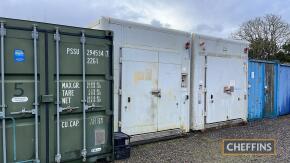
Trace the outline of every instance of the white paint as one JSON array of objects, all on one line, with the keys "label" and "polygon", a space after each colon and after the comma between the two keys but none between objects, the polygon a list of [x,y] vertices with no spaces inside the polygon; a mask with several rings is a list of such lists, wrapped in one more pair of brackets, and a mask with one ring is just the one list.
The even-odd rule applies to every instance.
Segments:
[{"label": "white paint", "polygon": [[100,81],[87,81],[87,102],[90,103],[101,103],[102,101],[102,90],[101,92],[102,86]]},{"label": "white paint", "polygon": [[[179,118],[181,114],[181,105],[182,105],[180,92],[181,84],[181,63],[178,55],[174,53],[164,52],[159,52],[145,50],[141,50],[125,48],[122,52],[123,56],[123,63],[122,71],[123,75],[122,82],[123,83],[122,88],[123,92],[122,101],[122,131],[130,135],[167,130],[176,128],[180,128],[180,122]],[[151,93],[155,90],[161,90],[161,98]],[[128,100],[130,97],[130,103]]]},{"label": "white paint", "polygon": [[79,55],[80,53],[80,49],[76,48],[67,48],[66,50],[66,54],[69,55]]},{"label": "white paint", "polygon": [[[125,48],[122,52],[123,56],[122,77],[122,114],[122,132],[131,135],[144,133],[149,132],[157,132],[157,97],[154,97],[151,93],[152,90],[158,90],[157,80],[158,82],[158,76],[157,72],[158,66],[158,53],[151,51],[129,49]],[[129,103],[128,98],[131,98]]]},{"label": "white paint", "polygon": [[[205,124],[217,123],[230,120],[238,119],[247,120],[247,97],[245,100],[244,96],[247,96],[247,69],[244,67],[247,66],[247,54],[244,53],[244,48],[248,47],[248,44],[244,42],[228,40],[201,35],[193,34],[192,72],[191,72],[193,76],[191,93],[192,91],[192,97],[191,129],[196,130],[200,130],[205,129]],[[229,87],[234,86],[234,91],[230,93],[224,93],[224,87]],[[207,65],[205,59],[207,55]],[[223,51],[226,47],[227,51]]]},{"label": "white paint", "polygon": [[158,98],[158,110],[157,117],[158,121],[157,123],[158,127],[158,131],[166,130],[170,129],[179,128],[181,123],[179,119],[181,112],[181,105],[187,100],[181,98],[181,90],[180,92],[181,84],[181,63],[179,55],[175,53],[163,52],[159,52],[159,58],[158,81],[158,87],[161,91],[161,98]]},{"label": "white paint", "polygon": [[[142,24],[125,21],[109,18],[103,18],[92,28],[99,29],[112,30],[114,33],[114,113],[114,130],[118,131],[119,124],[117,115],[121,115],[121,130],[129,135],[146,133],[178,128],[186,132],[189,132],[189,100],[186,98],[190,90],[190,50],[185,48],[185,44],[190,41],[191,37],[190,33],[162,28],[158,28]],[[181,86],[181,74],[187,74],[187,84],[183,89]],[[151,91],[161,89],[161,99],[152,95]],[[137,78],[145,80],[138,80],[134,81],[131,77],[137,74]],[[131,97],[131,102],[128,104],[128,97]],[[121,98],[119,89],[122,86]],[[151,74],[150,81],[148,74]],[[121,107],[121,112],[119,112],[119,107]],[[119,75],[122,70],[122,76]],[[131,50],[134,52],[127,52]],[[120,85],[119,81],[123,84]],[[121,100],[121,106],[119,104]]]},{"label": "white paint", "polygon": [[255,77],[255,73],[253,72],[251,72],[251,78],[254,79]]},{"label": "white paint", "polygon": [[[123,78],[122,79],[122,88],[123,92],[122,101],[122,131],[130,135],[161,131],[170,129],[181,128],[180,118],[182,105],[187,103],[186,99],[181,100],[181,62],[177,53],[162,52],[124,48],[122,52],[123,56],[122,69]],[[160,89],[160,98],[157,94],[153,95],[151,91],[155,91]],[[128,100],[130,97],[130,103]]]},{"label": "white paint", "polygon": [[90,150],[92,151],[90,152],[95,153],[99,152],[103,149],[101,148],[94,148]]},{"label": "white paint", "polygon": [[100,125],[104,124],[104,119],[105,118],[96,116],[94,117],[90,117],[89,120],[89,125],[93,126],[96,125]]},{"label": "white paint", "polygon": [[61,84],[61,101],[63,105],[70,105],[72,103],[73,99],[74,96],[75,98],[75,94],[76,90],[80,90],[80,82],[74,81],[62,81]]},{"label": "white paint", "polygon": [[10,100],[14,103],[23,103],[28,101],[28,97],[14,97]]},{"label": "white paint", "polygon": [[62,82],[61,85],[62,87],[60,88],[65,89],[75,89],[80,88],[80,83],[75,81],[64,81],[66,82]]},{"label": "white paint", "polygon": [[95,50],[91,49],[87,49],[86,51],[86,55],[88,56],[103,57],[107,57],[108,59],[109,55],[109,51],[107,50],[93,49]]},{"label": "white paint", "polygon": [[66,121],[62,121],[61,123],[61,127],[64,128],[70,128],[79,127],[80,123],[80,121],[78,120],[70,120]]}]

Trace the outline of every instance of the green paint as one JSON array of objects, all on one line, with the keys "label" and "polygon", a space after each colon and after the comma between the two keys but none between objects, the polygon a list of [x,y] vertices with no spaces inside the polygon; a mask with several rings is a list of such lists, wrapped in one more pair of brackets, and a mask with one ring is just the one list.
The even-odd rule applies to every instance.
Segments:
[{"label": "green paint", "polygon": [[[13,162],[14,157],[13,153],[16,153],[17,162],[33,160],[35,152],[34,139],[34,114],[11,115],[10,112],[18,112],[22,109],[31,110],[34,106],[34,81],[33,40],[31,35],[33,24],[37,24],[37,29],[39,33],[39,37],[37,45],[38,49],[39,122],[39,156],[41,162],[54,162],[56,151],[56,88],[55,73],[56,75],[55,42],[54,37],[55,27],[59,28],[61,36],[60,45],[60,100],[62,107],[74,107],[78,108],[71,112],[62,112],[60,116],[60,136],[62,161],[74,162],[80,162],[81,158],[82,142],[82,127],[83,123],[82,114],[82,51],[80,39],[81,31],[84,30],[86,35],[86,89],[88,105],[96,107],[87,111],[87,134],[86,132],[88,162],[101,158],[113,158],[113,141],[112,134],[113,130],[112,115],[113,105],[113,94],[112,80],[108,80],[107,76],[112,76],[112,38],[109,31],[86,29],[42,23],[0,18],[0,20],[4,21],[7,34],[4,39],[5,49],[5,92],[7,108],[6,109],[6,116],[14,118],[16,123],[16,151],[14,152],[13,135],[13,120],[6,119],[7,151],[7,162]],[[15,49],[22,49],[25,53],[25,60],[19,62],[15,62],[14,53]],[[0,131],[0,158],[3,158],[2,143],[2,128]]]}]

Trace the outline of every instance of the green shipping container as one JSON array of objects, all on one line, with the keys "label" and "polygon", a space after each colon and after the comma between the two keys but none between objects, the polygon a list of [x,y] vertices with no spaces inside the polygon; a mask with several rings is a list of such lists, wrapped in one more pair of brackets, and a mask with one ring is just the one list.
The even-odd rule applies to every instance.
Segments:
[{"label": "green shipping container", "polygon": [[99,159],[113,159],[113,131],[112,126],[113,109],[112,50],[112,33],[108,31],[95,30],[43,23],[0,18],[1,24],[0,32],[1,38],[1,79],[0,138],[0,162],[79,162],[93,162]]}]

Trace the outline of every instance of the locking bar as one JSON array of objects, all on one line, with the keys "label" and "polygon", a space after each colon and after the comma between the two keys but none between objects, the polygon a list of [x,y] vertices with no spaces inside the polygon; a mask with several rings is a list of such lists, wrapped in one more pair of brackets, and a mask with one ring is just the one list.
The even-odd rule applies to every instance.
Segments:
[{"label": "locking bar", "polygon": [[64,111],[69,112],[75,111],[75,110],[79,108],[80,107],[74,107],[68,106],[64,108],[63,107],[59,107],[58,111],[59,113]]},{"label": "locking bar", "polygon": [[97,108],[102,108],[104,106],[97,106],[93,104],[91,106],[87,105],[86,106],[86,110]]},{"label": "locking bar", "polygon": [[6,30],[4,26],[4,22],[0,22],[0,27],[1,45],[1,91],[2,89],[1,94],[2,98],[1,99],[1,103],[2,125],[2,132],[3,136],[2,136],[3,158],[3,163],[5,163],[7,162],[7,158],[6,154],[7,150],[6,143],[6,128],[5,111],[6,107],[5,100],[5,83],[4,76],[5,78],[4,72],[5,74],[4,67],[4,38],[6,35]]},{"label": "locking bar", "polygon": [[27,108],[22,108],[21,111],[16,112],[12,112],[9,114],[13,115],[26,114],[34,114],[35,115],[36,114],[36,110],[35,109],[27,110],[25,109]]},{"label": "locking bar", "polygon": [[38,98],[38,61],[37,57],[38,53],[37,45],[37,41],[39,37],[38,30],[37,32],[37,27],[34,23],[33,28],[32,34],[34,49],[34,100],[35,124],[35,162],[40,162],[39,157],[38,133]]},{"label": "locking bar", "polygon": [[83,148],[81,152],[81,156],[83,157],[83,162],[86,162],[86,157],[87,153],[86,146],[86,111],[88,107],[87,108],[86,93],[86,63],[85,48],[85,44],[86,40],[84,31],[82,31],[82,35],[80,41],[82,45],[82,73],[83,91],[83,97],[82,101],[83,105]]},{"label": "locking bar", "polygon": [[60,106],[60,76],[59,59],[59,47],[60,37],[59,30],[60,29],[56,28],[56,34],[55,32],[54,37],[56,44],[56,90],[57,88],[56,92],[57,98],[56,96],[57,114],[57,148],[57,153],[55,157],[55,162],[60,163],[61,159],[60,146],[60,112],[64,111],[62,110]]}]

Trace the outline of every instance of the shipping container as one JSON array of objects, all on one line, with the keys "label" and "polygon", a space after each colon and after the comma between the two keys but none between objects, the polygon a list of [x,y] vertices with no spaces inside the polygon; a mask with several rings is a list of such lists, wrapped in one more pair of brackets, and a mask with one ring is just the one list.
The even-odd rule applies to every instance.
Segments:
[{"label": "shipping container", "polygon": [[277,99],[278,81],[278,67],[279,67],[278,63],[269,61],[250,60],[249,63],[249,69],[248,78],[249,84],[248,93],[249,91],[248,97],[249,101],[248,105],[248,119],[251,120],[259,119],[267,117],[275,117],[278,115],[277,106]]},{"label": "shipping container", "polygon": [[115,118],[114,125],[115,131],[121,131],[132,136],[131,142],[141,141],[145,140],[165,137],[189,131],[189,113],[190,73],[190,33],[169,29],[155,27],[138,23],[103,17],[89,28],[110,30],[114,31],[114,98],[115,96],[114,111]]},{"label": "shipping container", "polygon": [[203,130],[207,128],[219,126],[227,124],[238,123],[247,121],[247,111],[248,107],[247,92],[247,77],[248,55],[248,43],[246,42],[223,39],[197,34],[193,34],[192,61],[191,100],[192,98],[191,107],[191,130]]},{"label": "shipping container", "polygon": [[113,155],[113,128],[112,124],[113,116],[113,84],[112,77],[113,73],[112,56],[112,32],[80,28],[36,22],[0,18],[1,26],[0,30],[1,40],[1,110],[0,115],[1,123],[0,138],[0,154],[1,162],[80,162],[84,161],[93,162],[101,158],[112,159]]},{"label": "shipping container", "polygon": [[278,86],[278,107],[279,115],[285,115],[290,114],[290,77],[290,65],[282,65],[282,63],[279,67],[279,71]]}]

